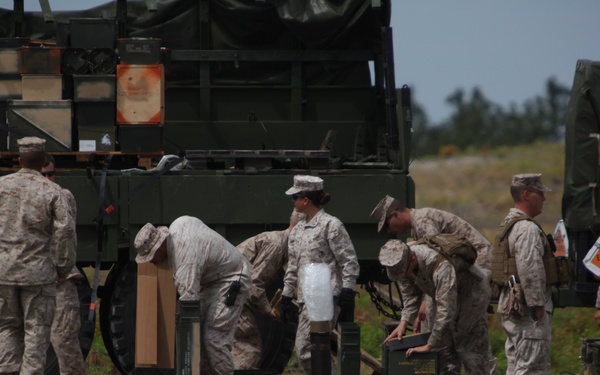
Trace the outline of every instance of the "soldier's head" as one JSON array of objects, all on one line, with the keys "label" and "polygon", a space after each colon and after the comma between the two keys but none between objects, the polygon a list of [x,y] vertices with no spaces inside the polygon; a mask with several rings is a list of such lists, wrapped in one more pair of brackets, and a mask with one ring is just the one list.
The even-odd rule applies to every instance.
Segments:
[{"label": "soldier's head", "polygon": [[55,183],[56,164],[55,160],[53,156],[49,154],[45,154],[45,162],[43,167],[41,171],[41,174],[49,180]]},{"label": "soldier's head", "polygon": [[46,140],[36,137],[23,137],[17,141],[19,148],[19,162],[21,167],[41,171],[45,161],[45,156],[44,149]]},{"label": "soldier's head", "polygon": [[330,194],[323,191],[323,180],[319,177],[308,175],[294,175],[294,185],[285,192],[286,195],[291,196],[295,209],[299,212],[309,215],[311,210],[317,209],[327,204],[331,199]]},{"label": "soldier's head", "polygon": [[150,223],[148,223],[142,227],[136,236],[134,242],[134,246],[138,253],[135,259],[138,264],[150,262],[155,263],[159,263],[165,260],[167,255],[166,249],[167,239],[170,234],[169,229],[164,226],[155,227]]},{"label": "soldier's head", "polygon": [[394,239],[387,241],[381,249],[379,255],[379,261],[386,269],[389,279],[398,281],[403,279],[412,272],[416,270],[418,266],[417,265],[416,257],[407,244],[400,240]]},{"label": "soldier's head", "polygon": [[380,232],[391,234],[401,234],[412,227],[410,220],[410,210],[405,207],[401,202],[388,195],[386,195],[376,206],[373,210],[370,216],[378,220],[378,232]]},{"label": "soldier's head", "polygon": [[533,218],[541,213],[545,199],[545,192],[551,191],[551,189],[544,185],[541,180],[541,173],[526,173],[514,175],[512,179],[510,191],[515,203],[515,207],[522,210],[529,216]]}]

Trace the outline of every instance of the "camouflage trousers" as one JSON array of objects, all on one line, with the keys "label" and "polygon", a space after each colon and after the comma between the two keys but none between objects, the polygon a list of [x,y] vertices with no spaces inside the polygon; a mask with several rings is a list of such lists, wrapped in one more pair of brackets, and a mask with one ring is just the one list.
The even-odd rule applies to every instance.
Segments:
[{"label": "camouflage trousers", "polygon": [[507,360],[507,375],[522,375],[526,374],[545,375],[550,374],[550,349],[552,329],[551,324],[551,315],[547,312],[542,320],[534,322],[532,318],[532,309],[528,308],[527,313],[524,317],[516,318],[502,318],[502,324],[507,336],[505,344],[505,349]]},{"label": "camouflage trousers", "polygon": [[7,373],[16,372],[22,375],[43,375],[46,358],[46,354],[50,339],[50,331],[55,308],[56,287],[53,283],[46,285],[26,286],[0,285],[0,373]]},{"label": "camouflage trousers", "polygon": [[[310,322],[306,306],[302,302],[299,309],[299,319],[295,342],[295,350],[300,364],[306,374],[311,375],[312,372],[311,357]],[[335,324],[341,308],[334,303],[334,311],[333,318],[329,323],[330,330],[335,329]],[[337,373],[337,371],[332,359],[331,367],[332,375]]]},{"label": "camouflage trousers", "polygon": [[247,304],[245,304],[239,319],[239,323],[235,332],[233,347],[233,356],[234,368],[237,370],[251,370],[260,368],[262,356],[262,341],[256,320],[254,310]]},{"label": "camouflage trousers", "polygon": [[201,375],[229,375],[233,374],[234,368],[232,356],[232,344],[237,327],[240,315],[249,293],[249,288],[242,287],[233,306],[226,306],[225,301],[227,292],[231,284],[230,282],[224,282],[220,283],[216,283],[203,289],[200,294],[201,308]]},{"label": "camouflage trousers", "polygon": [[81,325],[80,308],[78,294],[76,284],[72,281],[68,279],[56,285],[56,311],[54,315],[51,332],[51,343],[54,349],[59,365],[61,375],[75,375],[86,374],[83,356],[80,348],[79,337],[79,333]]}]

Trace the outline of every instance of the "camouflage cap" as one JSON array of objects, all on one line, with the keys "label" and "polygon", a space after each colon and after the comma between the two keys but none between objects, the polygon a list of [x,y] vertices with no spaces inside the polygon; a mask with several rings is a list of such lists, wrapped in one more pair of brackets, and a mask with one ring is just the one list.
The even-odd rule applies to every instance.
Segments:
[{"label": "camouflage cap", "polygon": [[512,186],[517,187],[528,187],[536,190],[542,192],[549,192],[552,190],[544,185],[541,181],[541,173],[525,173],[523,174],[517,174],[512,177]]},{"label": "camouflage cap", "polygon": [[392,197],[387,194],[377,205],[373,210],[370,216],[378,220],[378,232],[381,232],[387,219],[392,212],[403,208],[403,205],[399,201]]},{"label": "camouflage cap", "polygon": [[319,191],[323,190],[323,180],[319,177],[307,175],[294,175],[294,183],[292,187],[285,192],[286,195],[291,195],[299,193],[303,191]]},{"label": "camouflage cap", "polygon": [[47,140],[36,137],[24,137],[17,140],[17,145],[18,143],[20,153],[35,152],[43,152],[46,141]]},{"label": "camouflage cap", "polygon": [[388,275],[391,280],[400,280],[404,278],[409,266],[412,255],[412,252],[407,244],[400,240],[393,239],[388,241],[387,241],[381,249],[379,255],[379,261],[387,270]]},{"label": "camouflage cap", "polygon": [[142,227],[136,236],[134,242],[134,246],[138,253],[135,259],[137,263],[146,263],[151,261],[154,257],[155,253],[170,233],[168,228],[164,226],[155,227],[150,223],[148,223]]}]

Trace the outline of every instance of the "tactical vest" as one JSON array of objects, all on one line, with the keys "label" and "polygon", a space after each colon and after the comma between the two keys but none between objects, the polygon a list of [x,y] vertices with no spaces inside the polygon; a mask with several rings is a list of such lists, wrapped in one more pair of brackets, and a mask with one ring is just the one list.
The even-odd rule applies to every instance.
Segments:
[{"label": "tactical vest", "polygon": [[[457,272],[461,272],[456,267],[456,265],[452,258],[457,257],[461,258],[471,266],[475,263],[477,256],[477,251],[473,245],[462,236],[455,233],[441,233],[439,234],[426,236],[423,238],[415,242],[415,244],[424,244],[438,253],[436,260],[430,272],[430,278],[433,279],[433,274],[444,260],[449,260]],[[424,287],[423,291],[434,299],[435,291]],[[423,286],[418,287],[423,288]]]},{"label": "tactical vest", "polygon": [[544,252],[542,259],[546,276],[546,285],[559,285],[568,283],[570,275],[568,261],[565,257],[555,257],[547,237],[545,236],[542,228],[536,221],[526,216],[522,215],[514,218],[506,223],[501,225],[495,239],[494,244],[492,263],[492,283],[501,286],[506,286],[509,276],[513,275],[518,279],[518,273],[515,258],[511,256],[510,251],[508,238],[511,230],[515,223],[522,220],[528,220],[536,224],[540,230],[544,245]]}]

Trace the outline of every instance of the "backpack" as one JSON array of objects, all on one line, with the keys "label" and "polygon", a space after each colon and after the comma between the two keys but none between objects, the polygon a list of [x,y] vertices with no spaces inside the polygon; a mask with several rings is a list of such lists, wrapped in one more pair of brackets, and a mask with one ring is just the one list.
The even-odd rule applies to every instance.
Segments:
[{"label": "backpack", "polygon": [[465,237],[455,233],[440,233],[435,235],[429,235],[417,241],[416,244],[426,244],[431,248],[435,250],[445,258],[451,261],[453,257],[460,257],[470,265],[475,263],[477,256],[477,251],[471,243],[467,241]]}]

